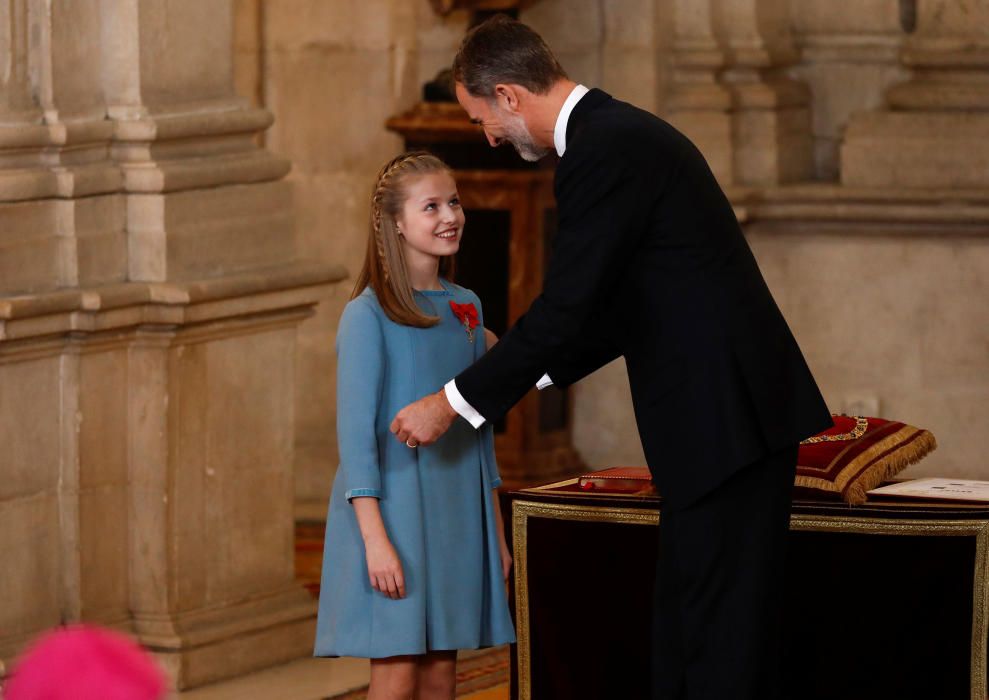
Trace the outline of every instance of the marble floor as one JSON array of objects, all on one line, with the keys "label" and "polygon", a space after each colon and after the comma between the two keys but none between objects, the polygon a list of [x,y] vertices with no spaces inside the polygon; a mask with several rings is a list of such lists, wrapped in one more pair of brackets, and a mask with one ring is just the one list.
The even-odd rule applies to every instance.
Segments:
[{"label": "marble floor", "polygon": [[339,658],[335,659],[303,658],[292,662],[262,670],[252,674],[200,687],[172,696],[172,700],[271,700],[318,700],[366,685],[369,678],[369,662],[365,659]]},{"label": "marble floor", "polygon": [[[332,659],[320,658],[303,658],[292,662],[262,670],[252,674],[200,687],[173,695],[170,700],[307,700],[318,700],[366,685],[369,678],[369,662],[365,659],[341,658]],[[508,697],[507,687],[467,696],[473,700],[495,700]],[[481,652],[465,651],[459,653],[459,658],[467,658]]]}]

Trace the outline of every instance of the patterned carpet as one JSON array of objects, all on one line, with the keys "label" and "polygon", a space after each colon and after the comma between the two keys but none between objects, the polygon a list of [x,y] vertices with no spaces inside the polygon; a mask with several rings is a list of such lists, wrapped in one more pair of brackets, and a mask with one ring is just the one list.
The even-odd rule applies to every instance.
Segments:
[{"label": "patterned carpet", "polygon": [[[457,679],[457,697],[470,698],[474,700],[509,700],[509,652],[507,647],[499,647],[458,662]],[[364,700],[368,696],[366,687],[324,699],[328,700]]]},{"label": "patterned carpet", "polygon": [[295,565],[296,577],[316,598],[319,594],[325,522],[314,520],[302,520],[295,523]]}]

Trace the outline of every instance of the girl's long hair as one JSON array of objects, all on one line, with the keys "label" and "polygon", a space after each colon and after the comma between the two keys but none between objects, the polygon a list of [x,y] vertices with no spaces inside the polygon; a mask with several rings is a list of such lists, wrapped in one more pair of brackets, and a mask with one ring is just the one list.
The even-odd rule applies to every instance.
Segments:
[{"label": "girl's long hair", "polygon": [[[355,298],[370,286],[387,316],[397,323],[417,327],[429,327],[437,324],[440,318],[425,314],[415,302],[396,221],[407,199],[407,181],[409,177],[440,172],[452,173],[449,167],[440,159],[429,153],[419,151],[401,155],[388,162],[379,172],[372,195],[368,243],[364,263],[355,285],[351,298]],[[454,256],[442,256],[439,265],[439,276],[452,280],[454,269]]]}]

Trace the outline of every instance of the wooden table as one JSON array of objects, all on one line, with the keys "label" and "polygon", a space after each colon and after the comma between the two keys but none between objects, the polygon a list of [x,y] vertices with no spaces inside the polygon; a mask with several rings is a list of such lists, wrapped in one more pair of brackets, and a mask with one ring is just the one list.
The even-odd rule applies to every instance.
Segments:
[{"label": "wooden table", "polygon": [[[786,609],[788,685],[799,700],[876,698],[986,699],[987,583],[987,544],[989,540],[989,505],[883,501],[852,507],[839,502],[795,500],[792,514]],[[652,589],[661,501],[657,496],[582,491],[573,479],[509,493],[515,566],[512,594],[519,642],[513,650],[513,697],[521,700],[648,699]]]}]

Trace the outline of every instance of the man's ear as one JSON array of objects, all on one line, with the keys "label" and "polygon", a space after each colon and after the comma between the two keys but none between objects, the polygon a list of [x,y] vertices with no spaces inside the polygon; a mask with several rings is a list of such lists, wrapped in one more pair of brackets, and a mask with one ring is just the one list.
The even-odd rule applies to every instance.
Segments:
[{"label": "man's ear", "polygon": [[499,107],[513,113],[519,113],[523,96],[521,86],[510,84],[496,84],[494,91],[494,97]]}]

